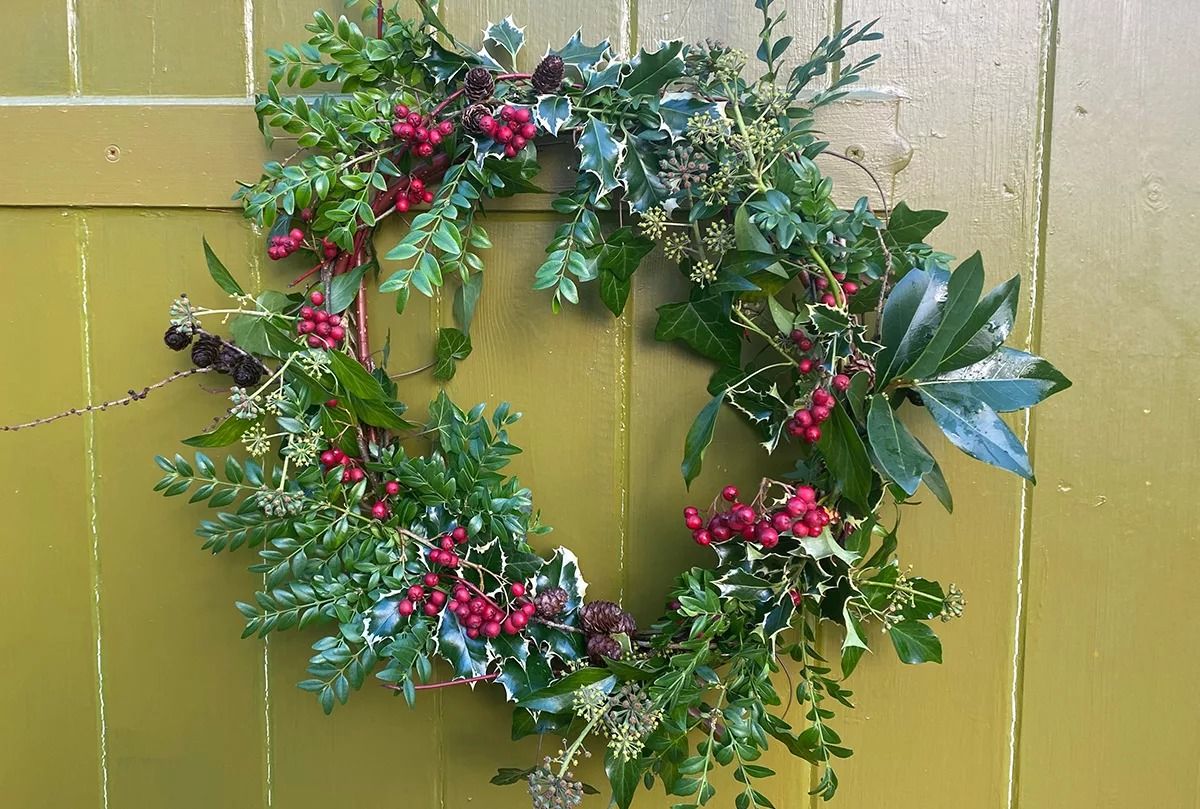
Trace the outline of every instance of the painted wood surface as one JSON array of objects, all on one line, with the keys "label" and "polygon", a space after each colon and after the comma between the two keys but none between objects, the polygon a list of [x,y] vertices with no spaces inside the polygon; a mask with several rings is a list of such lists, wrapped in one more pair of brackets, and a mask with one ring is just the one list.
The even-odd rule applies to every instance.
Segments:
[{"label": "painted wood surface", "polygon": [[[1017,340],[1052,357],[1077,383],[1024,424],[1042,485],[1031,489],[940,447],[958,499],[953,518],[928,505],[905,517],[905,553],[914,566],[967,590],[968,616],[945,630],[946,665],[906,669],[884,654],[865,660],[851,683],[861,709],[838,725],[855,749],[834,807],[1015,807],[1196,807],[1200,658],[1188,628],[1189,578],[1200,560],[1190,498],[1198,470],[1196,275],[1190,268],[1197,227],[1200,96],[1187,76],[1198,19],[1167,0],[988,0],[971,4],[912,0],[793,0],[787,31],[806,44],[853,19],[883,17],[883,59],[863,91],[821,115],[833,150],[861,157],[881,178],[890,200],[954,211],[936,242],[959,256],[981,248],[991,281],[1021,274],[1026,298]],[[295,686],[314,637],[283,632],[268,643],[238,640],[240,620],[230,603],[256,588],[247,557],[207,560],[191,533],[198,513],[149,491],[158,474],[148,459],[212,416],[202,377],[177,384],[130,408],[0,437],[0,501],[6,513],[0,599],[10,624],[0,639],[0,795],[13,807],[319,807],[345,799],[380,774],[403,783],[394,800],[409,807],[526,807],[523,791],[487,785],[493,767],[534,757],[537,743],[509,744],[507,711],[494,694],[438,691],[413,710],[371,687],[329,719]],[[0,193],[0,268],[11,304],[0,311],[0,332],[18,347],[38,336],[38,352],[8,350],[0,362],[0,424],[118,395],[174,371],[175,356],[157,349],[167,301],[208,284],[198,246],[203,233],[253,287],[280,286],[293,269],[262,260],[260,240],[230,207],[232,180],[254,176],[264,156],[249,101],[269,73],[262,49],[302,37],[314,0],[223,0],[191,5],[150,0],[72,0],[22,6],[6,15],[10,46],[0,78],[0,135],[10,155]],[[678,512],[689,499],[677,472],[685,421],[702,402],[706,366],[651,338],[655,307],[681,284],[658,256],[638,276],[626,316],[614,320],[594,301],[555,317],[529,283],[554,220],[542,198],[528,198],[495,214],[474,354],[449,388],[462,401],[510,402],[526,414],[513,436],[527,451],[513,464],[562,542],[577,549],[597,595],[622,599],[642,620],[653,616],[674,570],[703,560],[678,532]],[[560,2],[443,0],[450,24],[467,32],[511,12],[528,27],[531,59],[579,27],[628,51],[663,38],[718,38],[752,50],[758,25],[751,0],[564,0]],[[415,301],[401,321],[383,299],[372,304],[375,334],[391,333],[393,371],[423,366],[448,301]],[[730,481],[748,486],[774,463],[747,451],[746,430],[726,419],[696,492]],[[808,767],[777,755],[776,806],[814,807]],[[853,167],[829,161],[843,201],[878,193]],[[419,409],[437,390],[426,375],[403,380],[401,393]],[[330,13],[342,13],[342,0],[319,0]],[[668,806],[658,793],[635,806]],[[568,182],[560,165],[548,185]]]}]

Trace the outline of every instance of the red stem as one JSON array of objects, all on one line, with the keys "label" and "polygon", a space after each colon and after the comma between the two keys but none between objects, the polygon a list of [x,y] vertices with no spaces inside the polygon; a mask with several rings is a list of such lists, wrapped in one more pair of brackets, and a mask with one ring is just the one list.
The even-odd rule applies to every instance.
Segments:
[{"label": "red stem", "polygon": [[[448,96],[438,105],[431,111],[431,117],[436,118],[441,111],[459,97],[465,92],[465,87],[462,87],[452,93]],[[530,79],[533,74],[527,73],[510,73],[506,74],[501,74],[495,77],[496,81],[519,79]]]},{"label": "red stem", "polygon": [[384,29],[384,4],[383,0],[377,0],[376,6],[377,20],[377,38],[382,40]]},{"label": "red stem", "polygon": [[[413,690],[429,690],[470,683],[495,680],[499,675],[499,672],[477,676],[470,678],[415,685]],[[384,684],[384,687],[393,690],[402,691],[404,687],[391,684]]]}]

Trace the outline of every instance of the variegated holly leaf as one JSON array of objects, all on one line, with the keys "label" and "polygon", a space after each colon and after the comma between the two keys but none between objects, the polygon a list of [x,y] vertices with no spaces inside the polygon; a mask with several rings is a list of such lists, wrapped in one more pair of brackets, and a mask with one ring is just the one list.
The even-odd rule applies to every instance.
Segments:
[{"label": "variegated holly leaf", "polygon": [[536,125],[552,135],[557,135],[559,131],[571,117],[572,107],[570,98],[558,95],[543,95],[538,97],[538,102],[534,111]]},{"label": "variegated holly leaf", "polygon": [[621,185],[618,175],[625,153],[625,143],[615,138],[609,125],[595,117],[589,118],[582,128],[578,143],[581,170],[593,174],[599,181],[599,196],[604,196]]},{"label": "variegated holly leaf", "polygon": [[517,26],[511,15],[498,22],[490,24],[484,32],[484,41],[485,49],[496,55],[497,61],[506,62],[504,66],[510,69],[514,68],[517,55],[524,45],[525,41],[524,29]]}]

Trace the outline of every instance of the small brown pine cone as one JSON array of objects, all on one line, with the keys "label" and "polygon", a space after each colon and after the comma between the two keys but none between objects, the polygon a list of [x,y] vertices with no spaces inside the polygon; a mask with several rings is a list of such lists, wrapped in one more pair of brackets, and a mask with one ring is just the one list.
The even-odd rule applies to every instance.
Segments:
[{"label": "small brown pine cone", "polygon": [[465,76],[464,85],[465,92],[469,100],[476,103],[485,101],[491,98],[495,88],[495,83],[492,73],[483,67],[474,67],[469,70]]},{"label": "small brown pine cone", "polygon": [[191,353],[192,362],[198,367],[205,368],[214,366],[219,360],[223,342],[217,337],[210,335],[201,335],[192,348]]},{"label": "small brown pine cone", "polygon": [[632,616],[618,605],[609,601],[594,601],[586,604],[582,612],[582,624],[584,629],[589,635],[596,634],[632,633],[637,629]]},{"label": "small brown pine cone", "polygon": [[462,117],[462,125],[469,132],[478,134],[483,132],[483,128],[480,124],[481,119],[492,114],[492,110],[487,105],[480,103],[475,103],[466,108]]},{"label": "small brown pine cone", "polygon": [[164,333],[164,343],[171,349],[175,351],[180,351],[188,347],[192,341],[192,337],[191,333],[184,330],[177,326],[172,326]]},{"label": "small brown pine cone", "polygon": [[588,637],[586,646],[589,657],[596,663],[602,663],[605,658],[612,659],[621,659],[623,655],[622,647],[615,639],[605,634],[596,634]]},{"label": "small brown pine cone", "polygon": [[214,365],[215,370],[221,373],[232,374],[234,369],[247,355],[238,347],[230,343],[223,342],[220,347],[217,361]]},{"label": "small brown pine cone", "polygon": [[564,77],[564,62],[558,55],[549,54],[536,67],[531,77],[531,85],[538,94],[546,94],[557,93],[561,87]]},{"label": "small brown pine cone", "polygon": [[241,359],[232,369],[232,375],[234,383],[239,387],[248,388],[257,385],[262,375],[262,366],[258,361],[248,356]]},{"label": "small brown pine cone", "polygon": [[537,614],[544,618],[551,619],[561,614],[565,609],[568,599],[568,594],[563,588],[555,587],[540,592],[534,597],[533,602],[537,610]]}]

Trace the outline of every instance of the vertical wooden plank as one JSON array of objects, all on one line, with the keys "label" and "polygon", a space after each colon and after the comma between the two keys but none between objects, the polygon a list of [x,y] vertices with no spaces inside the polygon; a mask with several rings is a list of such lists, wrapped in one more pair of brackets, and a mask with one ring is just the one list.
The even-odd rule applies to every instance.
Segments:
[{"label": "vertical wooden plank", "polygon": [[[548,296],[531,290],[533,275],[555,226],[549,214],[493,214],[484,222],[495,246],[482,255],[486,264],[484,289],[472,334],[474,352],[448,387],[450,395],[463,408],[484,400],[490,409],[506,399],[526,417],[511,430],[512,440],[524,450],[509,468],[534,494],[534,506],[554,532],[533,541],[540,551],[562,544],[576,551],[589,584],[588,597],[612,599],[618,597],[623,563],[621,499],[624,468],[618,450],[621,429],[618,375],[618,325],[595,298],[554,316]],[[536,740],[514,746],[510,740],[510,710],[499,687],[489,685],[476,694],[460,687],[443,692],[443,730],[447,750],[444,765],[444,806],[528,807],[528,795],[522,787],[496,788],[487,782],[497,766],[526,766],[554,749],[538,751]],[[601,784],[600,756],[583,768],[585,781]],[[443,307],[448,319],[448,299]]]},{"label": "vertical wooden plank", "polygon": [[83,93],[91,95],[243,96],[247,93],[243,0],[208,0],[202,3],[170,3],[159,0],[78,0],[79,55]]},{"label": "vertical wooden plank", "polygon": [[[687,492],[680,470],[684,438],[692,419],[710,397],[705,391],[713,366],[680,344],[665,344],[654,341],[657,305],[686,298],[688,286],[676,267],[657,251],[637,275],[626,316],[631,333],[629,413],[629,563],[627,577],[627,604],[642,623],[656,619],[664,607],[665,592],[680,572],[694,565],[712,566],[712,555],[695,546],[682,523],[682,509],[689,503],[704,508],[726,483],[733,483],[745,491],[754,491],[763,477],[778,476],[792,467],[784,452],[772,458],[756,449],[758,441],[751,430],[730,411],[723,413],[703,470]],[[651,47],[657,40],[677,38],[692,41],[714,38],[754,53],[761,21],[751,2],[728,4],[683,2],[679,0],[639,0],[635,47]],[[762,761],[780,774],[764,787],[776,806],[801,806],[809,801],[810,767],[782,750],[772,750]],[[832,12],[822,3],[791,9],[791,18],[777,33],[794,35],[796,53],[806,53],[832,25]],[[737,785],[724,769],[714,781],[718,791],[715,804],[731,806]],[[658,791],[651,805],[668,805],[673,802]],[[782,676],[775,685],[782,695],[790,688]]]},{"label": "vertical wooden plank", "polygon": [[[0,750],[0,792],[11,805],[99,807],[102,785],[92,559],[93,538],[89,520],[88,465],[84,454],[87,438],[87,417],[74,417],[24,432],[0,432],[0,507],[6,515],[3,533],[10,562],[0,567],[0,610],[11,617],[0,640]],[[22,422],[86,402],[76,217],[61,210],[0,210],[0,240],[6,245],[5,290],[11,303],[0,316],[0,330],[11,344],[0,367],[0,386],[7,392],[0,407],[0,425]],[[12,350],[11,346],[35,342],[38,350]]]},{"label": "vertical wooden plank", "polygon": [[[135,405],[102,414],[95,421],[96,496],[110,804],[210,808],[214,806],[256,807],[262,804],[263,670],[260,644],[237,640],[242,620],[231,603],[246,596],[259,581],[243,570],[252,558],[207,560],[192,532],[203,510],[181,498],[166,500],[150,489],[160,473],[151,461],[153,454],[186,449],[177,443],[184,432],[199,431],[227,406],[220,377],[181,380]],[[93,389],[98,398],[119,396],[189,364],[160,345],[168,304],[183,290],[197,299],[220,303],[223,298],[207,276],[198,244],[204,233],[220,256],[245,256],[248,231],[233,214],[107,210],[87,214],[85,243]]]},{"label": "vertical wooden plank", "polygon": [[[1008,803],[1018,577],[1022,521],[1020,480],[968,459],[937,436],[920,410],[910,409],[903,415],[940,459],[955,495],[956,509],[951,518],[932,502],[906,512],[901,530],[901,561],[927,576],[962,586],[971,605],[964,620],[938,628],[945,644],[945,666],[901,667],[884,636],[871,637],[878,653],[863,661],[851,682],[859,707],[842,722],[844,740],[858,752],[843,767],[839,799],[847,804],[940,807],[1002,807]],[[965,4],[914,3],[903,0],[845,0],[843,20],[881,18],[883,59],[866,81],[896,87],[907,96],[899,111],[899,129],[915,149],[910,165],[896,177],[896,196],[914,207],[949,209],[952,218],[931,237],[941,249],[963,256],[981,249],[991,284],[1020,272],[1028,291],[1036,220],[1040,58],[1044,32],[1041,0]],[[1020,325],[1013,336],[1016,346],[1026,340],[1028,326]],[[913,774],[927,774],[937,779],[935,790]]]},{"label": "vertical wooden plank", "polygon": [[69,43],[67,7],[65,3],[21,4],[6,10],[6,43],[5,66],[2,91],[4,95],[15,96],[46,95],[67,95],[71,90],[71,73],[68,54]]},{"label": "vertical wooden plank", "polygon": [[1200,466],[1195,448],[1200,442],[1200,330],[1195,316],[1200,280],[1193,270],[1200,189],[1194,172],[1200,153],[1196,130],[1200,88],[1178,72],[1200,34],[1200,18],[1165,0],[1109,3],[1061,2],[1054,76],[1041,350],[1075,380],[1075,388],[1037,411],[1037,463],[1041,483],[1033,497],[1026,656],[1020,743],[1019,806],[1106,809],[1129,806],[1193,807],[1198,802],[1196,763],[1200,755],[1199,651],[1186,614],[1195,595],[1194,574],[1200,563],[1200,532],[1190,507]]},{"label": "vertical wooden plank", "polygon": [[[269,650],[271,735],[270,740],[272,806],[294,809],[325,807],[344,799],[346,782],[329,769],[330,762],[367,755],[394,762],[398,772],[403,772],[405,802],[415,807],[438,807],[441,781],[438,766],[416,766],[415,762],[436,762],[440,744],[440,691],[424,692],[413,711],[373,677],[329,718],[323,714],[313,694],[300,691],[295,684],[306,677],[305,670],[313,642],[337,627],[327,625],[298,632],[284,632],[271,636]],[[389,372],[398,373],[421,366],[432,357],[433,301],[415,295],[403,317],[396,315],[392,296],[374,293],[373,279],[368,278],[369,320],[373,347],[379,351],[391,335]],[[415,418],[422,418],[435,389],[429,372],[400,380],[399,398],[408,403]],[[302,261],[268,262],[263,271],[265,287],[282,289],[305,268]],[[403,235],[395,218],[381,226],[375,242],[383,253]],[[390,272],[391,265],[384,261],[383,278]],[[260,255],[263,242],[254,243]]]}]

